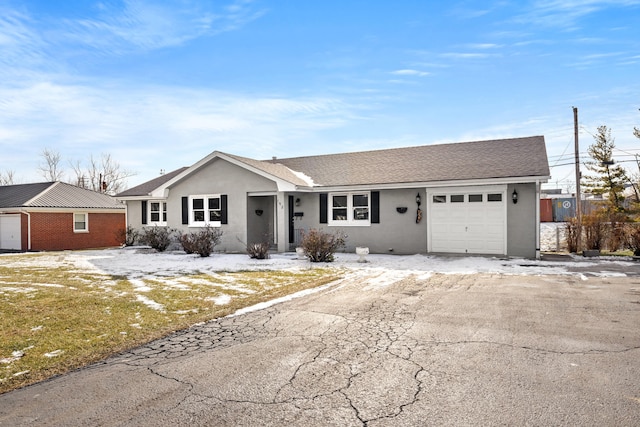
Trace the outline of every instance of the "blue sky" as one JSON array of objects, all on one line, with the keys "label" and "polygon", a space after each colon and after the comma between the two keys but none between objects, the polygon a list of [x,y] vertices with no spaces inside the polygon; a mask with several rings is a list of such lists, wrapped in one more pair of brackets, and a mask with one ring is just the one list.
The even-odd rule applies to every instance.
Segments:
[{"label": "blue sky", "polygon": [[194,163],[215,150],[261,159],[544,134],[552,170],[551,184],[565,188],[573,183],[573,135],[573,105],[579,108],[581,150],[583,159],[599,124],[611,127],[617,144],[616,159],[636,173],[632,155],[640,152],[640,140],[633,136],[634,125],[640,127],[640,0],[410,1],[155,0],[99,1],[3,0],[0,4],[0,173],[12,170],[18,183],[43,181],[38,171],[44,148],[59,152],[71,178],[70,163],[109,153],[124,169],[137,173],[127,181],[130,187],[157,176],[161,168],[168,171]]}]

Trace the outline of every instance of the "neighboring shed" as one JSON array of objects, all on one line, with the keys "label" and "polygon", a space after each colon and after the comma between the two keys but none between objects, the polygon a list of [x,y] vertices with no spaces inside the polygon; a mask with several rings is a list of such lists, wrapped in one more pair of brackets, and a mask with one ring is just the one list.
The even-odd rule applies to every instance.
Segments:
[{"label": "neighboring shed", "polygon": [[5,250],[30,251],[83,249],[117,246],[123,244],[122,237],[125,226],[125,206],[119,203],[111,196],[60,182],[46,182],[40,183],[0,186],[0,249]]}]

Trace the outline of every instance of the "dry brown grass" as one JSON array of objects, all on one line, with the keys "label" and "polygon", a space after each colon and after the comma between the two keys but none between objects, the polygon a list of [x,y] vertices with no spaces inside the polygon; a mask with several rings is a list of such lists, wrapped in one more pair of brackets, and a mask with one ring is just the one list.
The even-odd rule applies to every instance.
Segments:
[{"label": "dry brown grass", "polygon": [[[61,265],[57,267],[38,267],[38,255],[25,255],[22,263],[13,262],[11,267],[0,265],[0,393],[51,377],[105,358],[113,354],[142,344],[197,323],[221,317],[254,304],[325,284],[338,279],[340,275],[335,270],[313,269],[296,272],[276,271],[254,271],[208,274],[188,274],[177,276],[149,276],[134,280],[91,272],[83,272],[70,265]],[[12,257],[12,262],[21,258]]]}]

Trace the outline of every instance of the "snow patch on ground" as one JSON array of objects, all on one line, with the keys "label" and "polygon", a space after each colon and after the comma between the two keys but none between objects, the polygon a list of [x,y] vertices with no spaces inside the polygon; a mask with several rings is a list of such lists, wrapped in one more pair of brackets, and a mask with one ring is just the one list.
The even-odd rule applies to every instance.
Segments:
[{"label": "snow patch on ground", "polygon": [[137,294],[136,297],[137,300],[142,303],[153,309],[160,311],[165,311],[165,310],[164,306],[143,295]]}]

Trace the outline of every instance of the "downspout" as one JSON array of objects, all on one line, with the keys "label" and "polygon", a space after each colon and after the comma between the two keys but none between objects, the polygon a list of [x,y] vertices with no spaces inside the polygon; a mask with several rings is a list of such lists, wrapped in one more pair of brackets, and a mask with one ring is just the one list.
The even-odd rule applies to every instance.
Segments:
[{"label": "downspout", "polygon": [[24,210],[25,209],[21,209],[20,212],[26,214],[27,218],[28,218],[27,225],[27,232],[28,230],[27,236],[28,238],[27,251],[31,251],[31,221],[30,214],[29,212]]},{"label": "downspout", "polygon": [[541,259],[540,240],[540,198],[541,186],[540,181],[536,181],[536,196],[535,198],[536,210],[536,254],[535,256],[537,260]]}]

